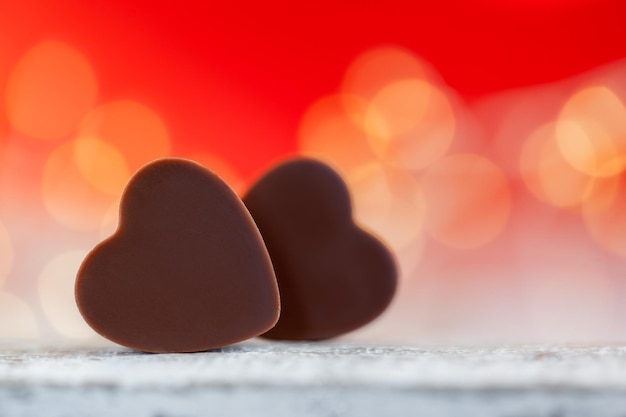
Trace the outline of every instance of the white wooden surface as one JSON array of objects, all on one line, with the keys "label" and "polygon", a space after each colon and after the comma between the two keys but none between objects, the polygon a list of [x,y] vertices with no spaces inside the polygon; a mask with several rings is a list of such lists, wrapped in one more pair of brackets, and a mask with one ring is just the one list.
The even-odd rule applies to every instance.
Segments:
[{"label": "white wooden surface", "polygon": [[87,348],[77,347],[4,346],[0,351],[0,416],[48,416],[52,417],[93,416],[176,417],[209,416],[438,416],[524,417],[529,416],[562,417],[571,416],[626,417],[626,347],[615,346],[581,347],[435,347],[251,342],[214,351],[192,354],[145,354],[116,347]]}]

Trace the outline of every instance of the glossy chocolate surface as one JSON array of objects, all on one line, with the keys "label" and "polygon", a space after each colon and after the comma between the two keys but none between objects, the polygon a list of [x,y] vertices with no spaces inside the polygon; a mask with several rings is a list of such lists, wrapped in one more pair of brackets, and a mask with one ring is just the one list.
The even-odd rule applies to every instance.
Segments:
[{"label": "glossy chocolate surface", "polygon": [[170,158],[155,161],[140,169],[130,181],[121,199],[120,224],[115,234],[95,247],[85,259],[78,273],[75,290],[76,299],[80,312],[91,327],[103,336],[121,345],[148,352],[185,352],[202,351],[227,345],[264,333],[274,325],[279,315],[279,300],[274,272],[258,229],[242,202],[220,178],[198,164],[187,160]]},{"label": "glossy chocolate surface", "polygon": [[359,328],[379,316],[391,302],[396,289],[397,273],[393,256],[382,242],[356,225],[352,218],[350,197],[346,185],[336,172],[323,163],[308,159],[296,159],[281,164],[262,177],[244,196],[244,201],[260,230],[272,259],[281,295],[281,316],[276,326],[263,336],[268,338],[294,340],[317,340],[331,338]]}]

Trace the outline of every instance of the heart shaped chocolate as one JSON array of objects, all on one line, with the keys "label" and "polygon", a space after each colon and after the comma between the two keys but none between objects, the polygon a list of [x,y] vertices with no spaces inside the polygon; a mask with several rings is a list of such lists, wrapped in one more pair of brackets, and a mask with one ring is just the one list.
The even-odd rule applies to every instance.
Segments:
[{"label": "heart shaped chocolate", "polygon": [[86,322],[99,334],[121,345],[146,352],[189,352],[206,350],[238,342],[265,332],[276,323],[279,313],[279,296],[272,265],[256,225],[240,199],[219,177],[192,161],[170,158],[151,162],[137,172],[126,187],[120,205],[120,221],[117,231],[90,252],[79,269],[75,289],[77,305]]},{"label": "heart shaped chocolate", "polygon": [[280,290],[281,302],[281,314],[277,325],[262,336],[273,339],[304,340],[319,340],[334,337],[361,327],[381,314],[392,300],[396,288],[397,276],[395,262],[389,250],[379,240],[356,225],[353,220],[349,192],[343,180],[328,165],[309,159],[294,159],[278,166],[266,174],[252,186],[243,199],[261,232],[273,263]]}]

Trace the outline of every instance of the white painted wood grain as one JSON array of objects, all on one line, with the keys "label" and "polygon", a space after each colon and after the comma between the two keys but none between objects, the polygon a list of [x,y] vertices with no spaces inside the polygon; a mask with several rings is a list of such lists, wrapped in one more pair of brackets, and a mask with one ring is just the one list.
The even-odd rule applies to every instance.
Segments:
[{"label": "white painted wood grain", "polygon": [[573,416],[626,417],[626,346],[589,346],[437,347],[360,345],[340,343],[273,343],[251,342],[214,351],[191,354],[145,354],[116,347],[93,348],[72,346],[7,346],[0,350],[0,416],[136,416],[140,417],[243,416],[455,416],[516,417],[533,416],[558,417]]}]

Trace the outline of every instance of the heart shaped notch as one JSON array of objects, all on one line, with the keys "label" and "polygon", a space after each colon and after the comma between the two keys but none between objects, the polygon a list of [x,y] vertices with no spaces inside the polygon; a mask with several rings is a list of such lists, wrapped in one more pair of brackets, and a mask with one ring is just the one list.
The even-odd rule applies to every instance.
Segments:
[{"label": "heart shaped notch", "polygon": [[217,176],[197,163],[183,159],[167,158],[152,162],[139,170],[128,183],[120,202],[120,222],[116,232],[98,245],[87,255],[78,272],[75,288],[76,303],[84,319],[99,334],[123,346],[147,352],[187,352],[202,351],[235,343],[264,333],[277,322],[280,308],[278,290],[272,264],[255,223],[239,197]]},{"label": "heart shaped notch", "polygon": [[335,337],[361,327],[379,316],[391,302],[397,286],[397,270],[392,254],[381,241],[356,225],[352,218],[352,210],[348,188],[338,174],[328,166],[315,160],[298,158],[279,165],[256,182],[242,199],[259,227],[273,262],[281,296],[281,316],[276,326],[262,336],[273,339],[298,340],[320,340]]}]

